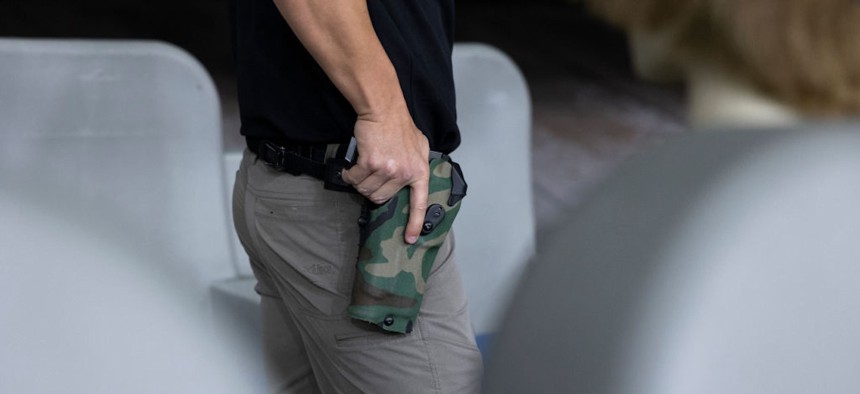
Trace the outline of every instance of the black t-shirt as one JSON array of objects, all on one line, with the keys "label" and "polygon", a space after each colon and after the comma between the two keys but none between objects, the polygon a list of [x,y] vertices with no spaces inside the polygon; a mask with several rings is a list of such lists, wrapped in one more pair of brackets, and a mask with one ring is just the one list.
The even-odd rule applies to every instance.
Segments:
[{"label": "black t-shirt", "polygon": [[[231,4],[233,15],[234,51],[238,69],[238,92],[243,136],[284,139],[297,142],[318,143],[344,142],[352,135],[356,113],[293,33],[271,0],[233,0]],[[455,149],[460,141],[456,120],[455,98],[451,60],[453,42],[454,0],[368,0],[367,4],[375,31],[395,68],[409,109],[415,123],[429,139],[431,149],[448,153]]]}]

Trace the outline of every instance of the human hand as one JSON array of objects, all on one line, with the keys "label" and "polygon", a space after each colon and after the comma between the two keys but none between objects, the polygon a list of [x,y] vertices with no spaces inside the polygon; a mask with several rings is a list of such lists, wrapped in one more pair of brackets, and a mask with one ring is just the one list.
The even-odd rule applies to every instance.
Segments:
[{"label": "human hand", "polygon": [[374,203],[381,204],[387,201],[404,187],[410,187],[410,210],[405,233],[405,241],[411,244],[416,242],[421,230],[427,208],[429,177],[429,141],[414,124],[406,109],[393,114],[371,115],[360,115],[356,122],[354,132],[359,153],[357,163],[352,167],[342,173],[343,180],[354,187],[357,191]]}]

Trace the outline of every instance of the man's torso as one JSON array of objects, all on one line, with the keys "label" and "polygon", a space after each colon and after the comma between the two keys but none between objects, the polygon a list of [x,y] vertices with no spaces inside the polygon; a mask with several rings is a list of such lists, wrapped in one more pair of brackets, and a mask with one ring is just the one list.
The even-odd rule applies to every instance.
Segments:
[{"label": "man's torso", "polygon": [[[352,134],[356,115],[349,103],[338,90],[292,32],[271,0],[234,0],[231,5],[234,16],[234,51],[238,70],[239,98],[243,136],[259,138],[283,139],[303,143],[330,143],[345,142]],[[457,126],[451,59],[453,42],[454,0],[369,0],[367,5],[376,32],[395,68],[414,123],[427,135],[433,150],[449,152],[459,146],[460,138]]]}]

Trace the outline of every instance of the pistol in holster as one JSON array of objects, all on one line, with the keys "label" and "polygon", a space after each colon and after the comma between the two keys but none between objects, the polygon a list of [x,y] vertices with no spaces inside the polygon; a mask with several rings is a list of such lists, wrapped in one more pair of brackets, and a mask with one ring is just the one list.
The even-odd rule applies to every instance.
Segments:
[{"label": "pistol in holster", "polygon": [[414,244],[405,243],[404,234],[409,214],[410,188],[406,186],[387,202],[379,205],[367,201],[359,220],[360,232],[360,242],[351,304],[348,309],[348,315],[355,319],[372,323],[387,331],[401,333],[410,333],[418,317],[432,266],[460,208],[461,201],[466,194],[467,186],[459,165],[447,155],[431,151],[428,206],[420,235]]}]

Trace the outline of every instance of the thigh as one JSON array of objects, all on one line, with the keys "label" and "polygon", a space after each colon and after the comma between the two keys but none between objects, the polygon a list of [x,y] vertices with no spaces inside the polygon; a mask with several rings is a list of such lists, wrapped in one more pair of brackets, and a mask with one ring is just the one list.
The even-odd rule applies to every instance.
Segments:
[{"label": "thigh", "polygon": [[246,204],[254,222],[251,228],[255,249],[276,293],[282,298],[284,307],[293,320],[320,389],[325,393],[465,393],[478,391],[481,365],[466,311],[466,302],[452,256],[453,240],[448,240],[437,258],[425,297],[425,304],[413,333],[405,335],[384,333],[375,326],[350,319],[346,313],[350,300],[359,240],[358,219],[364,199],[357,195],[325,190],[317,179],[273,172],[264,165],[258,164],[248,171],[249,191]]},{"label": "thigh", "polygon": [[282,299],[269,296],[261,295],[261,302],[263,351],[265,358],[268,393],[315,394],[320,392],[305,348],[301,339],[301,335],[293,318],[285,307]]},{"label": "thigh", "polygon": [[[394,334],[385,332],[374,325],[350,319],[342,309],[330,314],[313,309],[296,308],[297,322],[305,340],[309,356],[323,393],[479,393],[482,370],[481,357],[476,345],[467,310],[467,305],[453,254],[453,238],[449,237],[438,256],[431,274],[421,311],[413,332],[409,334]],[[346,263],[353,266],[356,256],[351,252]],[[347,238],[357,243],[357,235],[348,234]]]},{"label": "thigh", "polygon": [[441,393],[476,393],[480,391],[480,383],[483,372],[481,354],[477,347],[468,311],[468,306],[455,256],[455,239],[452,231],[440,250],[427,283],[427,288],[417,323],[439,379]]},{"label": "thigh", "polygon": [[238,236],[249,258],[252,269],[257,281],[256,291],[261,297],[260,311],[262,323],[262,345],[265,362],[268,393],[318,393],[319,389],[312,371],[311,364],[298,328],[278,290],[277,280],[273,276],[268,263],[261,259],[260,246],[263,242],[257,238],[255,209],[257,197],[250,191],[249,173],[256,164],[255,156],[246,151],[240,168],[237,172],[232,201],[232,208],[235,228]]}]

